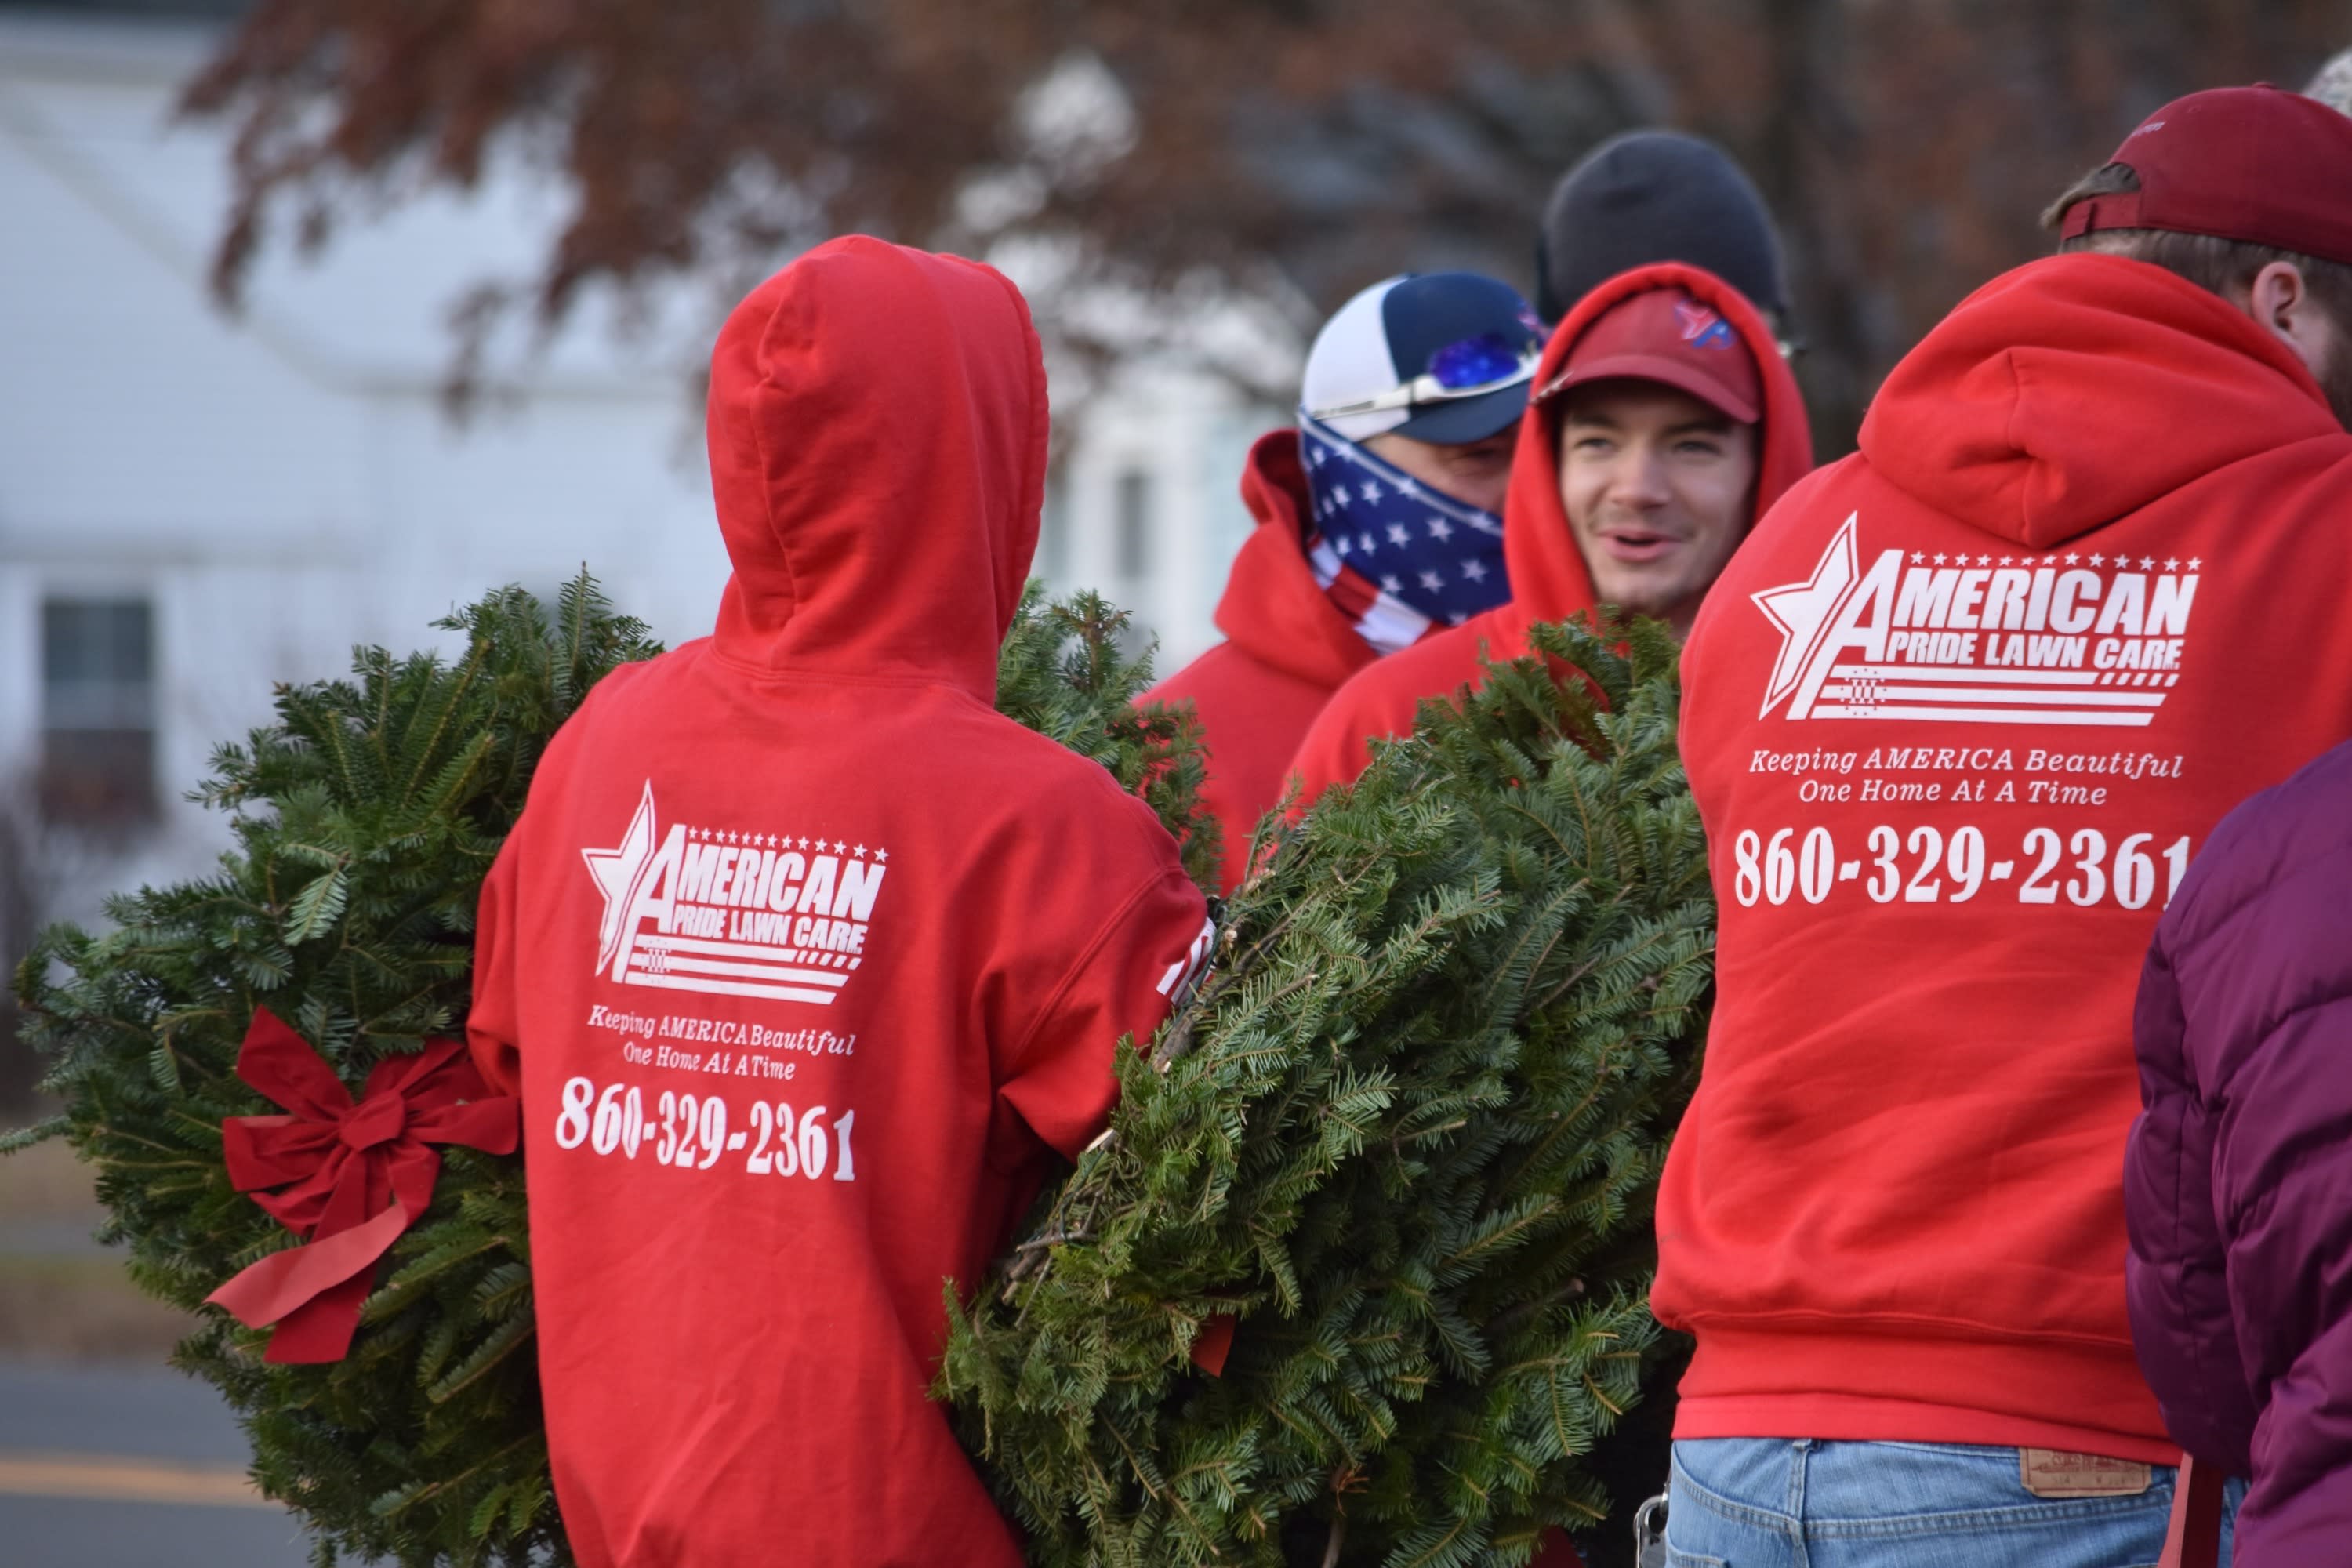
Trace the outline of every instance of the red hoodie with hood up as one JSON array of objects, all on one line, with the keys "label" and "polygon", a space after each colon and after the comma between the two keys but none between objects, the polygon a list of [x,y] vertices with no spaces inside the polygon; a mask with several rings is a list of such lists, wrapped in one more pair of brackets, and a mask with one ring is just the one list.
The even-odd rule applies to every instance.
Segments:
[{"label": "red hoodie with hood up", "polygon": [[2124,1146],[2140,1100],[2131,1033],[2135,992],[2158,914],[2229,807],[2352,733],[2352,443],[2298,359],[2228,302],[2155,266],[2105,255],[2063,255],[2006,274],[1963,302],[1891,374],[1861,429],[1860,451],[1795,489],[1751,535],[1706,602],[1685,649],[1682,753],[1706,825],[1719,913],[1717,994],[1701,1084],[1671,1150],[1658,1207],[1657,1315],[1697,1338],[1677,1410],[1677,1436],[1906,1440],[2047,1448],[2166,1464],[2177,1458],[2136,1364],[2125,1296]]},{"label": "red hoodie with hood up", "polygon": [[1305,549],[1309,498],[1296,429],[1270,431],[1254,444],[1244,469],[1240,495],[1258,525],[1236,556],[1214,619],[1227,638],[1155,686],[1143,700],[1193,703],[1210,761],[1203,797],[1220,822],[1223,844],[1222,890],[1230,893],[1242,879],[1250,837],[1262,816],[1280,799],[1296,747],[1335,689],[1378,655],[1315,577]]},{"label": "red hoodie with hood up", "polygon": [[[1504,545],[1512,600],[1381,660],[1348,680],[1309,728],[1290,769],[1303,779],[1302,801],[1311,804],[1329,784],[1353,782],[1369,762],[1370,741],[1410,733],[1420,701],[1459,691],[1480,679],[1482,655],[1500,662],[1526,655],[1529,627],[1594,609],[1596,595],[1560,500],[1552,406],[1532,404],[1521,422],[1507,498]],[[1663,288],[1679,287],[1732,323],[1759,369],[1764,395],[1752,518],[1759,518],[1812,466],[1810,427],[1800,390],[1761,315],[1736,290],[1706,271],[1677,263],[1657,263],[1622,273],[1588,294],[1552,332],[1534,380],[1538,387],[1550,382],[1589,324],[1628,297]]]},{"label": "red hoodie with hood up", "polygon": [[951,1562],[1018,1568],[1018,1545],[927,1391],[944,1336],[943,1279],[971,1289],[1050,1164],[1095,1135],[1114,1097],[1114,1043],[1154,1028],[1204,951],[1204,904],[1156,819],[1103,771],[992,710],[997,649],[1020,596],[1036,533],[1048,420],[1040,349],[1018,292],[990,268],[856,238],[822,246],[761,285],[732,313],[715,349],[707,422],[716,506],[734,567],[713,636],[607,677],[551,744],[481,896],[470,1043],[488,1077],[523,1100],[540,1359],[553,1476],[568,1536],[583,1567],[791,1563],[841,1568]]}]

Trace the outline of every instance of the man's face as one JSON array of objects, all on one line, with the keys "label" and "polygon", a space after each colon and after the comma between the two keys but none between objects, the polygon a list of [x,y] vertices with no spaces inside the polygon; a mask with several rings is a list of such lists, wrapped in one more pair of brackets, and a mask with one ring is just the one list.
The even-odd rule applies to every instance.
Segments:
[{"label": "man's face", "polygon": [[1570,391],[1559,433],[1559,488],[1564,510],[1600,602],[1669,621],[1678,636],[1686,635],[1703,597],[1732,555],[1749,522],[1758,462],[1756,430],[1678,391],[1652,382],[1616,379]]},{"label": "man's face", "polygon": [[1497,514],[1503,511],[1517,427],[1516,422],[1481,441],[1446,445],[1433,444],[1391,433],[1373,437],[1362,443],[1365,447],[1401,470],[1458,502]]}]

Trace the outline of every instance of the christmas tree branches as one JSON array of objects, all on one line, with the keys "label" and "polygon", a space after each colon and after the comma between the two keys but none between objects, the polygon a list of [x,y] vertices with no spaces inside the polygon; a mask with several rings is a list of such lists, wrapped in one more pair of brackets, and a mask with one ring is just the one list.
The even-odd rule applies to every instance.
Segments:
[{"label": "christmas tree branches", "polygon": [[[218,752],[203,799],[231,813],[235,847],[212,879],[113,899],[110,931],[49,931],[17,973],[29,1037],[54,1058],[48,1083],[67,1111],[0,1147],[63,1133],[97,1166],[111,1237],[130,1243],[131,1272],[152,1293],[191,1311],[235,1272],[294,1238],[227,1181],[221,1121],[276,1110],[233,1075],[239,1044],[257,1006],[268,1005],[312,1044],[355,1091],[374,1062],[461,1032],[470,991],[474,907],[481,879],[522,806],[530,773],[548,740],[604,672],[657,650],[637,623],[614,615],[584,576],[565,590],[552,617],[520,589],[494,595],[442,624],[467,644],[455,661],[360,649],[350,679],[280,689],[276,723]],[[555,1564],[570,1560],[553,1502],[540,1409],[522,1165],[519,1160],[447,1149],[431,1209],[396,1243],[346,1360],[314,1366],[265,1363],[258,1334],[209,1309],[178,1362],[219,1385],[252,1435],[257,1479],[302,1515],[322,1563],[342,1553],[417,1563]],[[1187,718],[1129,710],[1150,668],[1117,653],[1124,618],[1089,596],[1050,606],[1031,594],[1003,649],[1000,706],[1013,717],[1098,759],[1181,829],[1199,820],[1200,761]]]},{"label": "christmas tree branches", "polygon": [[[943,1377],[1004,1503],[1032,1532],[1038,1564],[1383,1563],[1421,1568],[1526,1560],[1544,1526],[1591,1524],[1610,1504],[1581,1462],[1636,1396],[1654,1328],[1643,1304],[1650,1200],[1669,1133],[1693,1084],[1711,968],[1712,921],[1701,832],[1675,751],[1675,647],[1662,628],[1644,624],[1613,645],[1576,626],[1543,629],[1537,645],[1591,685],[1534,658],[1496,669],[1463,711],[1429,704],[1412,740],[1386,747],[1356,787],[1324,799],[1231,909],[1219,969],[1148,1056],[1126,1052],[1113,1131],[1086,1157],[1008,1269],[955,1323]],[[1187,1358],[1221,1316],[1240,1319],[1220,1376]]]}]

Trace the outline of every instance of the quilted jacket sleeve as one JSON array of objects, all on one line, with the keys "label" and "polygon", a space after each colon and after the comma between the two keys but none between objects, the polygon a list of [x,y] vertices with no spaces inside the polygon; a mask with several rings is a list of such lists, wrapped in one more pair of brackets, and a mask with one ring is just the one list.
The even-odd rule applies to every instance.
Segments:
[{"label": "quilted jacket sleeve", "polygon": [[2177,1441],[2254,1479],[2240,1522],[2271,1543],[2352,1540],[2352,746],[2345,746],[2242,807],[2220,826],[2162,923],[2144,976],[2137,1031],[2147,1110],[2129,1144],[2126,1198],[2132,1230],[2131,1307],[2141,1358]]},{"label": "quilted jacket sleeve", "polygon": [[[2352,1537],[2352,975],[2338,973],[2326,994],[2284,1016],[2224,1087],[2231,1107],[2219,1120],[2214,1182],[2229,1243],[2228,1274],[2238,1334],[2254,1387],[2267,1395],[2252,1441],[2254,1487],[2244,1504],[2250,1519],[2264,1516],[2264,1540],[2333,1543],[2338,1552]],[[2339,966],[2352,963],[2352,904],[2340,904],[2334,931]],[[2342,900],[2352,884],[2352,852],[2337,856],[2330,873]]]},{"label": "quilted jacket sleeve", "polygon": [[2145,1110],[2133,1128],[2126,1151],[2126,1197],[2130,1248],[2126,1260],[2126,1284],[2137,1355],[2175,1441],[2200,1458],[2238,1475],[2246,1474],[2256,1412],[2246,1387],[2231,1310],[2224,1246],[2216,1219],[2211,1183],[2212,1119],[2200,1097],[2187,1056],[2180,990],[2167,947],[2173,927],[2168,917],[2145,963],[2136,1008],[2135,1032]]}]

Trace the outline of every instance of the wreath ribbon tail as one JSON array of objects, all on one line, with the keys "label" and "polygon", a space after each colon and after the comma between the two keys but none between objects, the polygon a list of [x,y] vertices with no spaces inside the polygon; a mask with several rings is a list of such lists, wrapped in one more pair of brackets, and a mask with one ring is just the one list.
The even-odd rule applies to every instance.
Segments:
[{"label": "wreath ribbon tail", "polygon": [[397,1202],[373,1218],[352,1227],[263,1258],[241,1271],[205,1299],[253,1329],[276,1325],[265,1360],[284,1364],[340,1360],[347,1352],[377,1263],[415,1217]]}]

